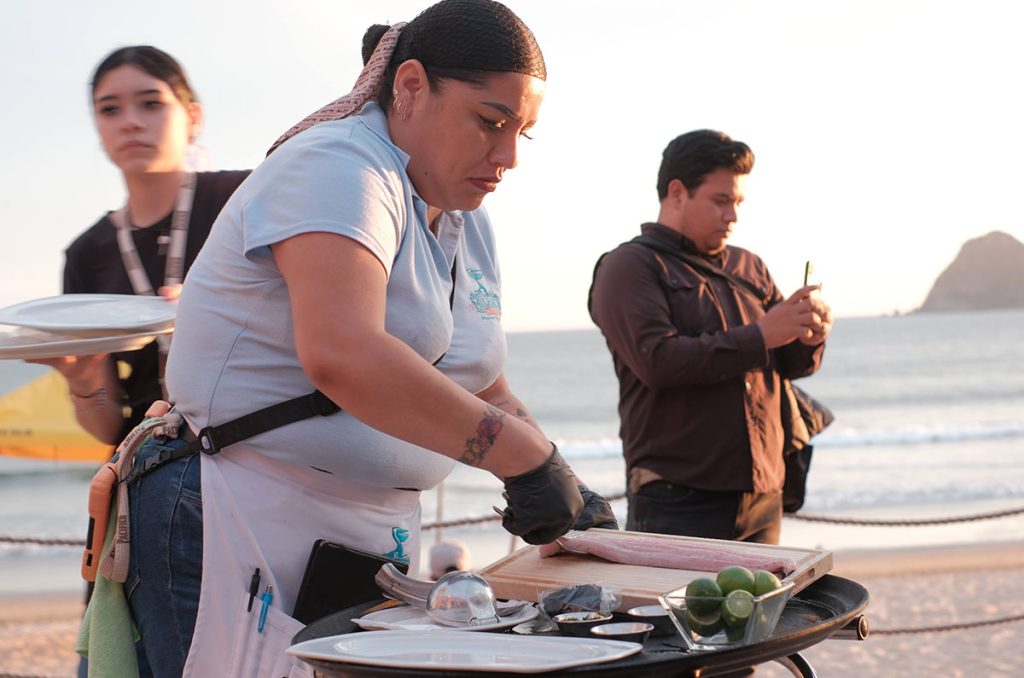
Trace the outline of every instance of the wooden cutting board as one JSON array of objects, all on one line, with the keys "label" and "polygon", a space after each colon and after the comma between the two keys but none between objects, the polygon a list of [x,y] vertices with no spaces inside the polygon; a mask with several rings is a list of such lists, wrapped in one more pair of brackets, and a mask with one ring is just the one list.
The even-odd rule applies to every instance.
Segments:
[{"label": "wooden cutting board", "polygon": [[[484,568],[479,572],[491,585],[498,598],[537,601],[539,592],[580,584],[590,583],[620,588],[622,596],[620,611],[641,605],[658,605],[657,596],[681,587],[696,577],[717,574],[709,572],[618,564],[588,555],[564,553],[541,559],[538,546],[527,546]],[[796,564],[796,569],[782,581],[794,583],[794,594],[831,570],[834,561],[830,551],[646,533],[601,530],[602,536],[623,541],[628,548],[628,540],[639,537],[664,539],[667,543],[674,542],[704,543],[747,553],[779,556],[792,559]]]}]

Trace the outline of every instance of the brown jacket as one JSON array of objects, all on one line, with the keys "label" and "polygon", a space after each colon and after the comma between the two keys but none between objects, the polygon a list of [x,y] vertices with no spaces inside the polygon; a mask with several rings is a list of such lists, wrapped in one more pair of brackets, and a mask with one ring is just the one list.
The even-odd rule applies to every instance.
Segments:
[{"label": "brown jacket", "polygon": [[[780,377],[796,378],[812,374],[819,366],[825,346],[811,347],[795,342],[768,352],[756,321],[766,313],[763,305],[722,278],[705,274],[675,257],[632,243],[625,243],[608,253],[597,267],[591,291],[591,317],[606,338],[620,385],[620,429],[627,469],[644,468],[679,486],[710,490],[767,492],[781,489],[784,478],[780,408]],[[719,256],[703,258],[757,287],[772,306],[783,299],[761,258],[745,250],[729,246]],[[660,224],[643,224],[642,233],[696,255],[693,245],[678,233]]]}]

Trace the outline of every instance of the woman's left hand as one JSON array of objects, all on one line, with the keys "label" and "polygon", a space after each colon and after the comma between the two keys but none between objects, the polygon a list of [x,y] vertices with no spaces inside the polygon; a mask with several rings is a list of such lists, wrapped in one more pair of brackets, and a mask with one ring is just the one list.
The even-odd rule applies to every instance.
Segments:
[{"label": "woman's left hand", "polygon": [[552,442],[552,452],[546,461],[536,468],[522,474],[504,479],[505,495],[508,505],[503,514],[502,524],[504,529],[531,544],[547,544],[573,528],[584,506],[579,486],[573,473]]}]

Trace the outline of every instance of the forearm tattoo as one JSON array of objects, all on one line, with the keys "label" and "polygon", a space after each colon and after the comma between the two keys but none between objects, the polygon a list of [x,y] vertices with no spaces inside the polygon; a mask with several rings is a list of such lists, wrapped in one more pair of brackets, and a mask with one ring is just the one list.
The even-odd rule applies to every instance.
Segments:
[{"label": "forearm tattoo", "polygon": [[467,439],[466,448],[459,461],[471,466],[481,466],[487,454],[495,442],[498,435],[503,427],[503,419],[506,413],[488,404],[486,413],[478,425],[476,437]]},{"label": "forearm tattoo", "polygon": [[[519,418],[533,426],[533,422],[528,412],[521,407],[516,406],[514,414]],[[507,412],[513,404],[508,398],[493,403],[493,405]]]}]

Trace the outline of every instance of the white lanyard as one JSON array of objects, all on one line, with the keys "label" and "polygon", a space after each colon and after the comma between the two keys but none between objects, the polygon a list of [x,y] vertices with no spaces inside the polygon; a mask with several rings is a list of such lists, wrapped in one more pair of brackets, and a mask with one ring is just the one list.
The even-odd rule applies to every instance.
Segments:
[{"label": "white lanyard", "polygon": [[[183,175],[172,218],[170,240],[166,257],[164,285],[176,285],[181,283],[184,277],[184,263],[188,232],[196,184],[196,175],[192,172],[187,172]],[[135,294],[142,296],[154,296],[154,291],[140,259],[133,239],[127,202],[124,207],[110,214],[110,218],[117,230],[117,240],[122,260]],[[162,390],[166,393],[163,383],[164,367],[170,344],[170,335],[159,335],[157,339],[159,350],[159,371]]]},{"label": "white lanyard", "polygon": [[[172,218],[169,248],[166,259],[164,285],[180,284],[184,276],[184,261],[188,231],[196,183],[196,173],[187,172],[183,176]],[[137,252],[131,233],[131,228],[127,204],[121,210],[111,213],[110,217],[117,228],[117,240],[124,265],[135,293],[139,295],[152,296],[154,292]]]}]

